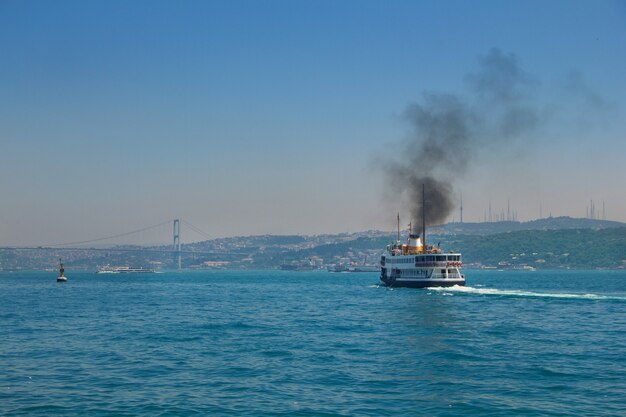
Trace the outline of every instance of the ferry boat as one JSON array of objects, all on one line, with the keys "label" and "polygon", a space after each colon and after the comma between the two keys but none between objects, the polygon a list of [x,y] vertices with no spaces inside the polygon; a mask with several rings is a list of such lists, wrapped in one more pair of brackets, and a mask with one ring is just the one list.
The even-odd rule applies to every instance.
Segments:
[{"label": "ferry boat", "polygon": [[141,268],[134,268],[127,266],[108,266],[108,265],[98,269],[97,274],[110,274],[133,273],[154,273],[155,269],[139,267]]},{"label": "ferry boat", "polygon": [[57,282],[67,282],[67,278],[64,274],[64,266],[61,259],[59,259],[59,275],[57,278]]},{"label": "ferry boat", "polygon": [[423,216],[423,227],[422,238],[417,234],[413,234],[409,225],[409,236],[406,244],[400,244],[399,213],[398,215],[398,238],[395,244],[387,246],[387,252],[381,256],[381,272],[380,279],[386,286],[395,287],[411,287],[415,288],[461,286],[465,286],[465,276],[461,273],[462,261],[461,253],[450,252],[446,253],[439,248],[427,245],[425,239],[425,216]]}]

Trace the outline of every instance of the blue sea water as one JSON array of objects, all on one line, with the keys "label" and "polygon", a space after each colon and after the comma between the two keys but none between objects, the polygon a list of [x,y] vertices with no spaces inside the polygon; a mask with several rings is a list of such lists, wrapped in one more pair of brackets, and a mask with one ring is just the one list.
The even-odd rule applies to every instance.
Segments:
[{"label": "blue sea water", "polygon": [[57,285],[55,273],[0,273],[0,414],[10,416],[190,416],[194,415],[317,416],[626,416],[626,273],[617,271],[537,271],[533,272],[467,271],[468,287],[448,289],[389,289],[378,285],[377,274],[334,274],[323,272],[187,272],[138,275],[103,275],[68,272],[69,282]]}]

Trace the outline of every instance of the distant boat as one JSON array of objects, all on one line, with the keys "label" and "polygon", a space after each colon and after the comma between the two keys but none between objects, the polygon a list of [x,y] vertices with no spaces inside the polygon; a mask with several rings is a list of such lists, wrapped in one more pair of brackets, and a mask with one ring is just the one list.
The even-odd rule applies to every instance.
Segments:
[{"label": "distant boat", "polygon": [[338,264],[340,265],[330,266],[326,269],[330,272],[338,273],[343,272],[348,272],[348,269],[342,264]]},{"label": "distant boat", "polygon": [[108,265],[98,269],[96,273],[101,274],[111,274],[134,273],[154,273],[155,269],[139,267],[141,268],[132,268],[128,266],[108,266]]},{"label": "distant boat", "polygon": [[343,264],[333,265],[335,266],[330,266],[326,269],[330,272],[340,273],[341,272],[380,272],[381,269],[379,265],[368,265],[365,260],[363,264],[352,264],[347,266]]},{"label": "distant boat", "polygon": [[57,282],[67,282],[67,278],[64,274],[64,266],[61,260],[62,259],[59,259],[60,265],[59,271],[59,275],[57,278]]},{"label": "distant boat", "polygon": [[380,266],[376,265],[357,265],[355,266],[351,266],[347,267],[347,272],[380,272],[381,268]]}]

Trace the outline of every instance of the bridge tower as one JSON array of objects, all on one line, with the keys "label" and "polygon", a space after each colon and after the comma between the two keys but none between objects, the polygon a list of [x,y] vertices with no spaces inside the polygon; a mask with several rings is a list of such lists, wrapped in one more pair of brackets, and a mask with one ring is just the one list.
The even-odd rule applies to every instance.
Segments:
[{"label": "bridge tower", "polygon": [[180,230],[180,223],[179,219],[173,219],[173,250],[177,256],[178,269],[181,269],[181,253]]}]

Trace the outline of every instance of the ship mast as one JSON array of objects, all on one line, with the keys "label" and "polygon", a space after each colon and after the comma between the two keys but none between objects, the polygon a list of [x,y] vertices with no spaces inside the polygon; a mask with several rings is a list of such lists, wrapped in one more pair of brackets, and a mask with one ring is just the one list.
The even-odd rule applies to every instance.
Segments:
[{"label": "ship mast", "polygon": [[426,218],[425,213],[426,209],[425,192],[425,186],[423,183],[422,198],[422,210],[423,232],[423,243],[422,241],[423,248],[423,252],[426,253],[427,252],[426,239]]}]

